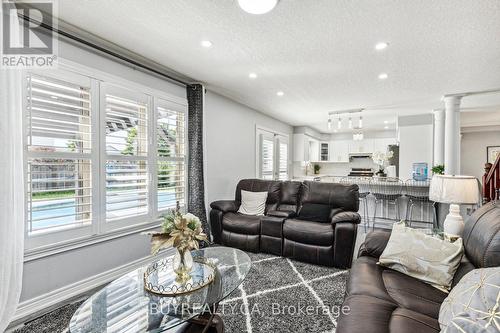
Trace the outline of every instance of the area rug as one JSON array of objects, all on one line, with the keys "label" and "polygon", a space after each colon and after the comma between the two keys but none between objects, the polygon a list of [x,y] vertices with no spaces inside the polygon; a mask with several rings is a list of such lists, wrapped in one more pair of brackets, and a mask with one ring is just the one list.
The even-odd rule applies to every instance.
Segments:
[{"label": "area rug", "polygon": [[[219,312],[223,319],[227,333],[288,332],[319,332],[335,332],[336,322],[340,312],[343,299],[348,271],[303,263],[285,258],[262,254],[248,253],[252,260],[252,267],[244,282],[220,305]],[[15,333],[57,333],[66,332],[71,317],[81,302],[77,302],[60,308],[38,319],[15,331]]]}]

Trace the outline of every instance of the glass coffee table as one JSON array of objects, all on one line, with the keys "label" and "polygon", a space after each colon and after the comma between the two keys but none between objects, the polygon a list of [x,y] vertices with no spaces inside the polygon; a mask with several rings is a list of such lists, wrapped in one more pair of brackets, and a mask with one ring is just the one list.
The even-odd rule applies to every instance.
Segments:
[{"label": "glass coffee table", "polygon": [[225,247],[211,247],[203,249],[192,251],[193,259],[198,260],[203,260],[216,268],[215,278],[208,286],[190,293],[174,296],[160,296],[149,292],[144,289],[144,273],[148,267],[142,267],[119,278],[108,285],[85,301],[74,314],[69,325],[69,332],[75,333],[124,332],[130,333],[137,332],[223,332],[223,319],[215,314],[219,303],[238,287],[244,280],[251,267],[251,261],[248,255],[241,250]]}]

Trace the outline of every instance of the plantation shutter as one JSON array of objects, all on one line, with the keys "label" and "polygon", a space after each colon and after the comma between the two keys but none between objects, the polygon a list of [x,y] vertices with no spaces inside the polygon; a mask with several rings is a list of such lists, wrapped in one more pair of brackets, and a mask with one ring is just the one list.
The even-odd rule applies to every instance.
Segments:
[{"label": "plantation shutter", "polygon": [[91,161],[92,145],[92,117],[90,88],[91,82],[88,77],[73,75],[64,80],[57,77],[28,74],[26,82],[27,164],[27,222],[28,234],[41,233],[90,224],[92,220],[92,165]]},{"label": "plantation shutter", "polygon": [[278,179],[281,180],[287,180],[289,179],[288,170],[288,142],[283,138],[278,138],[277,143],[279,147],[278,154]]},{"label": "plantation shutter", "polygon": [[158,161],[157,166],[157,202],[158,210],[163,210],[175,207],[178,201],[181,207],[185,207],[186,191],[186,174],[185,170],[186,158],[185,152],[186,148],[186,135],[185,131],[186,119],[186,106],[170,101],[163,99],[156,99],[157,152]]},{"label": "plantation shutter", "polygon": [[106,85],[104,94],[105,118],[106,125],[105,129],[106,141],[105,156],[106,220],[111,221],[149,214],[149,200],[148,183],[149,175],[147,158],[148,146],[148,118],[149,102],[147,95],[135,93],[115,86]]},{"label": "plantation shutter", "polygon": [[266,179],[271,180],[275,177],[273,176],[274,170],[274,136],[266,134],[261,134],[261,157],[260,168],[261,166],[260,174],[262,179]]}]

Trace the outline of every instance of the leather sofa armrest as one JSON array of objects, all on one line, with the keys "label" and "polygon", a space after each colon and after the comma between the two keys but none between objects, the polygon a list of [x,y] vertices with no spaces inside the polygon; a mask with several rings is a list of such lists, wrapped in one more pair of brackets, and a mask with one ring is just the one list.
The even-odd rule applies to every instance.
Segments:
[{"label": "leather sofa armrest", "polygon": [[361,216],[356,212],[346,211],[342,211],[335,214],[331,217],[331,221],[332,225],[334,225],[340,223],[348,223],[359,224],[361,220]]},{"label": "leather sofa armrest", "polygon": [[386,246],[389,240],[392,231],[386,230],[378,230],[370,232],[366,235],[365,241],[361,245],[358,253],[358,257],[365,256],[370,256],[375,258],[379,258]]},{"label": "leather sofa armrest", "polygon": [[269,210],[266,215],[269,216],[285,218],[290,218],[295,217],[296,214],[295,211],[289,210]]},{"label": "leather sofa armrest", "polygon": [[218,200],[220,201],[215,201],[210,204],[211,209],[216,209],[225,213],[230,212],[237,212],[239,208],[240,204],[233,200]]}]

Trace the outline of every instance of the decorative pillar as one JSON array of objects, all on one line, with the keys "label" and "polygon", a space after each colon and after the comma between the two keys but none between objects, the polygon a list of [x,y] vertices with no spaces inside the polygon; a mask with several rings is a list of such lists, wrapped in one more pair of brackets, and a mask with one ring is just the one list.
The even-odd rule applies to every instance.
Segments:
[{"label": "decorative pillar", "polygon": [[445,133],[445,109],[435,109],[434,112],[434,141],[433,164],[436,165],[443,165],[444,161]]},{"label": "decorative pillar", "polygon": [[456,175],[460,173],[460,104],[462,96],[459,95],[444,96],[445,108],[445,141],[444,139],[445,147],[444,156],[445,174]]}]

